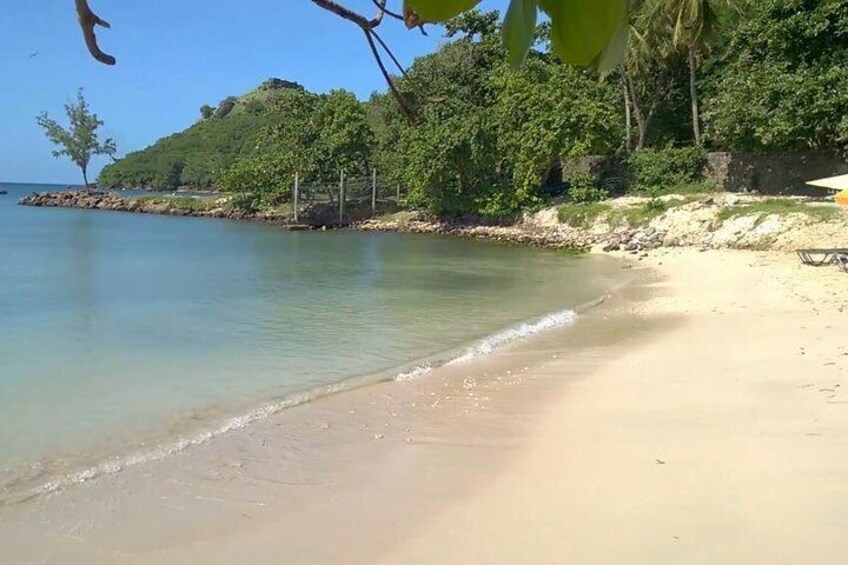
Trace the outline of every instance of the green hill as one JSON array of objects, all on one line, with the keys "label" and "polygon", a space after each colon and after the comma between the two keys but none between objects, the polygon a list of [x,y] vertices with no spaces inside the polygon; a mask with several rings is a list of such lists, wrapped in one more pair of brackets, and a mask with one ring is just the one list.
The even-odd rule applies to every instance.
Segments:
[{"label": "green hill", "polygon": [[227,97],[215,108],[208,106],[202,107],[199,121],[184,131],[161,139],[146,149],[129,154],[122,159],[105,167],[99,177],[99,185],[107,187],[150,187],[168,189],[182,186],[201,189],[211,188],[219,173],[239,158],[252,152],[257,135],[268,122],[275,101],[279,99],[286,90],[305,90],[297,83],[272,78],[262,83],[258,88],[239,97]]}]

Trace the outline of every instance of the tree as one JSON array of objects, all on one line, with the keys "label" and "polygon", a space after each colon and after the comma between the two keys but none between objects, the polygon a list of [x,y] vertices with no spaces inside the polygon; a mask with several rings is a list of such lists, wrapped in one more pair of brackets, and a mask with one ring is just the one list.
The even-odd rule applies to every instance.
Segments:
[{"label": "tree", "polygon": [[466,37],[470,39],[479,38],[485,38],[499,32],[501,28],[500,23],[500,17],[497,11],[482,12],[475,8],[456,17],[444,23],[447,38],[454,38],[455,36]]},{"label": "tree", "polygon": [[203,119],[208,119],[212,117],[214,113],[215,109],[206,103],[205,105],[201,106],[200,111],[201,115]]},{"label": "tree", "polygon": [[509,162],[515,194],[520,201],[531,202],[537,197],[540,184],[552,181],[552,185],[558,185],[562,179],[548,179],[550,172],[559,170],[559,165],[587,155],[610,154],[620,149],[624,126],[621,113],[617,106],[619,101],[617,89],[613,85],[600,81],[588,71],[531,57],[519,73],[501,68],[493,79],[497,89],[497,101],[492,110],[498,129],[498,154]]},{"label": "tree", "polygon": [[845,63],[848,52],[848,0],[825,2],[818,0],[763,0],[755,5],[742,23],[732,33],[726,55],[714,80],[707,83],[708,91],[714,91],[706,106],[705,123],[711,143],[722,149],[741,149],[750,151],[848,148],[848,68]]},{"label": "tree", "polygon": [[[407,202],[441,216],[506,218],[525,207],[542,202],[542,185],[563,160],[593,152],[607,153],[620,148],[624,125],[617,107],[618,91],[609,81],[599,81],[596,73],[561,63],[548,52],[532,50],[525,65],[518,71],[511,69],[500,37],[492,33],[467,33],[478,28],[477,21],[465,17],[446,26],[459,31],[464,36],[441,47],[437,52],[418,59],[396,85],[420,119],[416,124],[407,123],[393,97],[373,95],[368,109],[378,146],[374,158],[393,180],[402,182],[408,190]],[[546,29],[535,35],[544,42]]]},{"label": "tree", "polygon": [[[678,79],[676,54],[669,44],[669,39],[664,29],[656,25],[652,17],[652,9],[649,2],[634,12],[631,23],[630,46],[624,63],[621,68],[625,101],[625,114],[632,114],[637,126],[637,137],[634,149],[643,149],[647,144],[652,121],[659,106],[677,86]],[[628,150],[633,147],[633,139],[628,134],[627,138]]]},{"label": "tree", "polygon": [[79,89],[75,102],[69,102],[65,104],[65,109],[69,122],[68,130],[43,112],[37,118],[37,122],[45,131],[47,138],[60,148],[53,151],[54,157],[66,156],[80,168],[84,180],[86,191],[90,190],[87,172],[90,161],[93,156],[100,155],[114,156],[117,150],[114,139],[108,138],[101,142],[98,137],[98,130],[103,124],[96,114],[91,112],[83,94],[83,90]]},{"label": "tree", "polygon": [[253,151],[235,162],[218,177],[217,185],[225,190],[253,192],[263,204],[275,204],[289,198],[295,174],[299,174],[301,179],[324,184],[335,184],[341,170],[352,176],[364,176],[370,171],[373,134],[369,126],[365,108],[352,93],[337,89],[325,95],[317,95],[301,90],[290,89],[282,92],[280,98],[275,100],[269,124],[259,135]]},{"label": "tree", "polygon": [[688,64],[693,137],[696,144],[701,145],[702,141],[699,98],[697,86],[698,72],[702,57],[708,51],[715,36],[720,19],[720,11],[740,12],[740,0],[655,0],[653,3],[657,26],[667,26],[670,33],[671,45],[684,55]]}]

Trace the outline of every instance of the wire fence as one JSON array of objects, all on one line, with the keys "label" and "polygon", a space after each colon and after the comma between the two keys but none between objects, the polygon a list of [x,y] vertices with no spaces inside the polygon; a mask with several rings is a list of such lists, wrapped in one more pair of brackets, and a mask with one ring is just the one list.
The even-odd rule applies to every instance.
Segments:
[{"label": "wire fence", "polygon": [[338,183],[311,182],[296,175],[291,198],[292,220],[295,224],[300,222],[344,225],[348,223],[364,220],[379,214],[397,210],[402,207],[405,191],[400,184],[381,179],[376,170],[368,177],[349,177],[340,172]]}]

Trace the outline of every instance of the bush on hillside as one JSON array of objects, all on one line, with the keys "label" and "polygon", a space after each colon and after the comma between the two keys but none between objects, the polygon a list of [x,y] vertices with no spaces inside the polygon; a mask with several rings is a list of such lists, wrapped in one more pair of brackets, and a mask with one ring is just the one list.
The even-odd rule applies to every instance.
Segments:
[{"label": "bush on hillside", "polygon": [[651,192],[666,193],[671,192],[677,187],[696,184],[704,181],[707,162],[707,152],[703,147],[691,146],[677,148],[669,146],[661,149],[646,149],[635,152],[629,156],[630,184],[629,191],[638,193]]}]

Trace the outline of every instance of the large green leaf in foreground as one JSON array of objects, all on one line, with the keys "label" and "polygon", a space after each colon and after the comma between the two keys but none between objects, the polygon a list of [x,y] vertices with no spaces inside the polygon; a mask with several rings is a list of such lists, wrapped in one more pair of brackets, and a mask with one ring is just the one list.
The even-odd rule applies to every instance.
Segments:
[{"label": "large green leaf in foreground", "polygon": [[552,48],[564,62],[576,65],[587,66],[595,63],[623,26],[627,25],[628,0],[540,0],[541,8],[551,17]]},{"label": "large green leaf in foreground", "polygon": [[482,0],[406,0],[405,5],[406,8],[415,12],[424,22],[443,22],[475,7]]},{"label": "large green leaf in foreground", "polygon": [[[504,42],[509,54],[510,61],[514,67],[522,63],[533,42],[538,8],[542,9],[551,19],[551,39],[553,51],[566,63],[582,66],[593,66],[605,71],[617,65],[623,58],[627,43],[628,15],[630,0],[511,0],[503,26]],[[443,22],[475,7],[481,0],[405,0],[405,9],[416,15],[413,22]]]},{"label": "large green leaf in foreground", "polygon": [[533,43],[537,17],[537,0],[511,0],[504,22],[503,29],[504,43],[507,49],[510,62],[513,67],[519,66],[524,60]]}]

